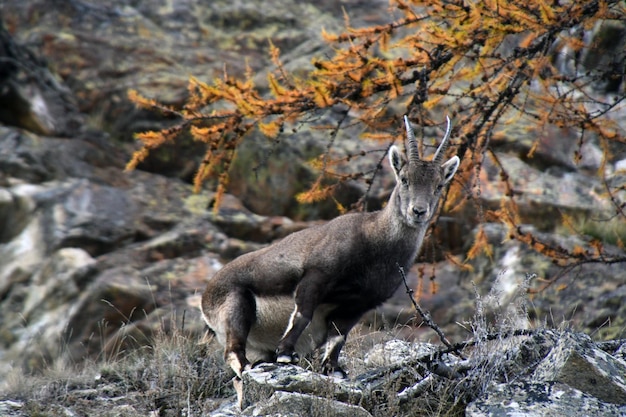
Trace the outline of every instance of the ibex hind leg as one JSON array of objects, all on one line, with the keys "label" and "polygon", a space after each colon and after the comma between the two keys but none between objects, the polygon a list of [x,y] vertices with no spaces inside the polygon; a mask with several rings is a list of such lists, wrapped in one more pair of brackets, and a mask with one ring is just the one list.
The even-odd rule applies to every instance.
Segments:
[{"label": "ibex hind leg", "polygon": [[232,292],[228,297],[223,308],[224,313],[222,317],[224,321],[225,335],[225,350],[224,355],[226,363],[230,366],[240,379],[242,375],[242,372],[250,367],[249,363],[246,357],[246,343],[251,328],[256,318],[256,311],[255,300],[253,294],[244,290]]}]

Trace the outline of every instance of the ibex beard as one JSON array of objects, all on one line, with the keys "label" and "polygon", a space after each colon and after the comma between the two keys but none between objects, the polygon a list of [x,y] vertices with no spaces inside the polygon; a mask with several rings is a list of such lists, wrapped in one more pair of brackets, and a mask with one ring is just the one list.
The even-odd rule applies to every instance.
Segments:
[{"label": "ibex beard", "polygon": [[238,257],[223,268],[210,279],[203,294],[201,307],[203,317],[224,349],[225,360],[239,379],[251,363],[276,361],[286,363],[297,363],[299,354],[306,354],[325,345],[322,364],[324,373],[340,377],[347,377],[339,362],[339,355],[348,334],[365,312],[376,307],[389,298],[403,281],[397,267],[410,268],[420,248],[430,222],[437,209],[443,188],[453,177],[460,163],[457,155],[442,163],[450,132],[449,118],[446,133],[432,160],[423,160],[408,119],[405,115],[407,137],[406,156],[394,145],[389,149],[389,160],[396,178],[396,185],[385,208],[378,212],[345,214],[327,223],[297,232],[270,246]]}]

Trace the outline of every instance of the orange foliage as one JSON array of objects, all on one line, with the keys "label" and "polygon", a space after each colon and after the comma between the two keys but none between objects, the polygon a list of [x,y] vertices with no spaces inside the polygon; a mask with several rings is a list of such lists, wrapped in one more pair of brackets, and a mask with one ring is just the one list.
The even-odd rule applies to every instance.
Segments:
[{"label": "orange foliage", "polygon": [[[553,65],[549,52],[556,44],[578,51],[584,44],[571,32],[575,28],[592,28],[600,19],[625,19],[624,7],[616,0],[561,1],[527,0],[444,1],[390,0],[399,18],[386,24],[360,28],[352,28],[346,12],[344,32],[337,34],[322,32],[321,36],[334,46],[334,56],[315,59],[310,73],[299,77],[287,72],[281,62],[279,49],[270,43],[269,51],[276,70],[268,75],[268,94],[261,93],[253,84],[251,73],[240,79],[226,74],[208,84],[191,76],[188,89],[189,97],[183,109],[175,110],[130,90],[129,98],[139,106],[179,117],[180,123],[172,129],[135,135],[142,145],[127,166],[132,170],[153,149],[177,138],[183,132],[190,132],[193,138],[206,144],[206,153],[195,177],[196,189],[208,178],[218,179],[218,201],[228,184],[228,171],[242,138],[254,128],[270,139],[279,138],[285,124],[301,120],[304,116],[331,108],[350,114],[351,122],[363,125],[364,137],[390,142],[403,135],[400,117],[408,113],[425,126],[435,126],[442,118],[442,113],[450,114],[455,123],[449,153],[456,152],[464,160],[458,177],[453,184],[444,207],[457,208],[469,201],[478,201],[485,156],[501,171],[499,188],[506,190],[501,210],[478,214],[479,221],[498,221],[508,226],[511,238],[521,241],[563,266],[608,260],[602,242],[592,242],[589,249],[575,248],[571,251],[551,246],[520,228],[516,198],[506,170],[491,150],[495,127],[513,119],[533,120],[535,125],[527,127],[541,133],[547,126],[572,127],[597,135],[605,151],[603,165],[608,156],[609,143],[626,143],[622,129],[605,116],[621,99],[599,111],[588,105],[592,99],[584,94],[585,82],[580,78],[563,76]],[[332,162],[327,152],[319,161],[320,176],[309,191],[296,196],[301,204],[331,197],[337,182],[359,178],[355,175],[334,175],[329,170]],[[470,259],[481,254],[491,256],[492,250],[481,227],[466,256]],[[626,219],[624,208],[613,196],[618,189],[607,184],[607,195],[614,203],[616,215]],[[466,263],[450,255],[449,259],[460,267],[469,268]],[[334,138],[341,127],[326,127]],[[517,42],[508,52],[502,46],[508,42]],[[536,143],[529,149],[529,157],[535,152]],[[366,182],[372,178],[360,173]]]}]

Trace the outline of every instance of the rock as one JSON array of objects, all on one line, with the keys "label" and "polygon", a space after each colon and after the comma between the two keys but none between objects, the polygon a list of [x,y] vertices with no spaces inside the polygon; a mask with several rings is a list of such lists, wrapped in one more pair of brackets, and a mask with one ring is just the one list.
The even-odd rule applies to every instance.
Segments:
[{"label": "rock", "polygon": [[437,345],[426,343],[411,343],[406,341],[395,339],[378,344],[368,351],[365,355],[364,360],[364,364],[369,367],[394,366],[409,361],[428,356],[435,353],[438,349]]},{"label": "rock", "polygon": [[[543,278],[558,276],[562,271],[550,259],[539,254],[522,243],[508,238],[508,231],[502,224],[486,223],[482,227],[493,250],[492,256],[482,255],[468,262],[472,269],[456,274],[451,277],[442,276],[438,294],[432,297],[424,297],[422,307],[430,311],[449,337],[465,338],[466,331],[457,324],[462,316],[469,321],[475,312],[475,291],[487,302],[484,313],[488,324],[492,325],[500,319],[508,319],[510,326],[517,322],[521,327],[536,323],[547,323],[548,328],[557,328],[564,323],[578,330],[583,330],[589,334],[595,333],[599,340],[623,338],[626,306],[618,303],[626,302],[626,290],[623,285],[626,279],[626,270],[618,264],[585,264],[560,277],[558,283],[532,295],[532,301],[528,300],[526,289],[537,291],[545,285]],[[530,225],[524,225],[521,230],[531,232],[546,244],[571,250],[577,246],[585,248],[587,243],[578,236],[543,232]],[[606,249],[618,254],[621,249],[607,245]],[[444,275],[449,267],[443,265],[439,267]],[[537,274],[527,283],[526,274]],[[452,298],[458,301],[452,304],[448,301]]]},{"label": "rock", "polygon": [[545,331],[535,333],[529,338],[523,338],[519,345],[512,345],[509,350],[498,353],[486,353],[488,358],[506,358],[502,369],[508,369],[507,374],[516,376],[514,381],[503,382],[496,374],[491,376],[484,381],[489,384],[481,395],[470,403],[466,410],[468,416],[502,416],[515,414],[533,416],[594,415],[621,416],[626,410],[623,399],[624,377],[626,363],[601,350],[584,334],[570,332]]},{"label": "rock", "polygon": [[[350,159],[350,164],[332,166],[332,173],[349,175],[356,172],[373,172],[384,158],[385,149],[379,143],[361,138],[362,131],[346,122],[347,126],[339,134],[333,146],[329,148],[325,138],[318,130],[305,125],[293,129],[285,128],[286,132],[282,134],[280,142],[268,143],[267,139],[255,132],[237,154],[237,158],[232,165],[229,186],[229,191],[239,197],[246,206],[256,213],[267,215],[283,215],[297,220],[330,219],[340,214],[338,204],[349,210],[369,190],[365,203],[370,210],[380,209],[385,204],[394,184],[394,178],[389,169],[377,175],[372,185],[368,187],[363,181],[345,181],[333,191],[333,199],[307,204],[299,204],[294,196],[308,190],[320,174],[320,170],[312,167],[311,161],[319,161],[320,156],[329,149],[331,160]],[[332,126],[337,124],[342,115],[331,112],[320,121]],[[331,175],[328,184],[334,182]]]},{"label": "rock", "polygon": [[242,414],[240,408],[236,402],[228,402],[223,404],[215,410],[210,413],[210,417],[238,417]]},{"label": "rock", "polygon": [[81,249],[67,248],[56,252],[38,268],[34,271],[32,284],[25,286],[21,283],[15,283],[7,294],[1,309],[3,336],[10,332],[10,339],[5,338],[1,341],[5,347],[0,375],[11,369],[11,363],[22,364],[25,370],[32,371],[39,370],[44,363],[49,363],[64,351],[58,342],[64,340],[62,336],[66,330],[69,319],[76,310],[75,301],[81,294],[82,284],[93,272],[94,259]]},{"label": "rock", "polygon": [[[553,230],[560,222],[561,213],[573,214],[586,213],[608,213],[610,209],[609,202],[597,197],[603,192],[603,186],[597,179],[577,171],[562,170],[550,163],[550,168],[534,167],[528,162],[508,153],[497,153],[498,158],[508,174],[510,183],[516,194],[515,199],[520,211],[522,222],[531,223],[538,228],[544,230]],[[506,192],[504,184],[499,180],[500,170],[492,161],[487,160],[484,169],[489,180],[484,182],[481,187],[481,199],[486,207],[499,208]]]},{"label": "rock", "polygon": [[54,233],[53,247],[65,247],[72,246],[84,248],[93,255],[97,255],[107,252],[126,241],[132,241],[134,237],[134,221],[136,214],[133,202],[126,192],[117,188],[98,185],[81,180],[68,184],[68,193],[63,199],[62,203],[52,208],[52,218]]},{"label": "rock", "polygon": [[[83,293],[68,317],[66,325],[65,337],[70,357],[86,357],[101,354],[114,358],[118,352],[123,350],[127,340],[115,337],[118,330],[146,317],[157,307],[154,302],[153,295],[149,281],[145,280],[138,271],[132,268],[122,266],[117,268],[108,269],[97,277],[94,283],[89,286]],[[137,345],[149,345],[149,334],[145,334],[141,339],[137,340]]]},{"label": "rock", "polygon": [[[259,402],[273,404],[272,395],[282,399],[283,393],[292,393],[305,394],[304,399],[308,402],[312,401],[319,406],[335,408],[337,402],[362,406],[364,411],[372,412],[383,404],[392,403],[409,408],[425,391],[429,391],[433,386],[433,377],[423,363],[430,362],[438,375],[452,378],[455,373],[454,369],[459,363],[459,359],[450,354],[446,354],[436,361],[431,361],[431,356],[439,350],[433,345],[425,343],[410,343],[393,339],[374,346],[365,356],[364,366],[366,371],[348,380],[338,379],[307,370],[295,365],[263,363],[243,373],[242,390],[242,404],[246,415],[257,415]],[[342,415],[343,411],[332,411],[339,413],[329,416]]]},{"label": "rock", "polygon": [[[266,244],[292,233],[309,227],[320,222],[310,222],[294,221],[287,217],[279,216],[264,216],[252,212],[245,207],[242,201],[230,194],[225,194],[216,214],[211,207],[206,207],[205,210],[210,210],[207,214],[209,220],[221,228],[228,236],[245,241],[257,242]],[[214,205],[212,201],[210,205]]]},{"label": "rock", "polygon": [[317,416],[348,417],[371,417],[371,414],[361,407],[354,405],[348,404],[335,400],[312,395],[295,393],[291,392],[277,391],[270,398],[244,410],[242,416],[267,416],[286,417]]},{"label": "rock", "polygon": [[[410,344],[396,340],[391,340],[374,347],[366,355],[365,363],[371,370],[357,376],[350,382],[335,380],[292,365],[263,364],[244,373],[243,388],[246,409],[243,415],[264,415],[267,405],[294,393],[305,394],[306,401],[312,401],[330,408],[329,401],[363,405],[369,410],[394,402],[405,411],[417,404],[421,397],[437,389],[436,374],[430,374],[418,361],[427,359],[438,350],[435,346],[426,344]],[[550,363],[552,354],[557,351],[557,346],[571,344],[570,338],[582,336],[574,334],[546,331],[533,333],[529,336],[507,337],[491,342],[482,342],[469,360],[474,365],[463,364],[457,359],[447,358],[448,366],[453,371],[444,378],[461,378],[456,369],[471,380],[476,377],[475,385],[487,387],[485,392],[472,402],[468,411],[469,415],[506,415],[508,408],[521,410],[529,415],[569,415],[574,410],[590,410],[590,415],[605,405],[609,411],[619,415],[620,408],[588,392],[583,392],[562,381],[542,381],[533,370],[540,369],[543,363]],[[516,382],[505,384],[501,383],[502,374],[516,375]],[[378,366],[384,354],[389,356],[388,364]],[[621,369],[613,369],[611,375],[620,378]],[[588,375],[588,369],[578,367],[578,373]],[[291,415],[289,409],[277,414]],[[574,395],[573,403],[564,399]],[[467,386],[468,393],[477,387]],[[305,409],[310,405],[299,405]]]},{"label": "rock", "polygon": [[595,397],[604,402],[622,405],[626,405],[626,363],[597,348],[587,335],[567,333],[561,336],[557,344],[547,357],[539,364],[533,375],[533,381],[560,382],[566,384],[587,394]]},{"label": "rock", "polygon": [[84,250],[76,248],[63,248],[53,254],[34,275],[21,313],[24,319],[29,322],[34,321],[37,317],[57,309],[64,304],[75,299],[79,294],[83,284],[81,280],[88,274],[95,264],[95,260]]},{"label": "rock", "polygon": [[[248,66],[259,75],[254,79],[261,88],[267,85],[266,74],[271,65],[268,39],[284,52],[282,60],[289,69],[296,72],[312,68],[311,57],[331,50],[321,37],[321,27],[333,32],[343,27],[343,9],[336,1],[305,2],[273,0],[269,1],[214,1],[209,4],[193,0],[174,6],[162,0],[133,4],[118,0],[102,5],[71,2],[60,7],[47,0],[36,0],[27,4],[19,1],[9,1],[3,9],[3,18],[13,27],[19,28],[14,35],[17,41],[32,45],[34,51],[54,63],[57,72],[68,84],[82,112],[97,115],[97,122],[117,139],[129,142],[134,132],[158,129],[169,125],[172,121],[153,112],[138,109],[127,99],[127,89],[132,88],[147,96],[168,104],[181,105],[187,94],[187,84],[190,73],[205,81],[227,74],[243,76]],[[152,153],[141,168],[190,180],[204,152],[204,145],[188,140]],[[387,1],[351,1],[352,25],[387,21]],[[294,163],[288,171],[302,172],[304,165]],[[293,207],[292,195],[285,193],[276,200],[288,199]],[[271,214],[287,214],[285,210]],[[358,10],[367,11],[364,16]],[[244,171],[249,173],[252,165]],[[294,178],[285,178],[289,183]]]},{"label": "rock", "polygon": [[616,417],[625,415],[626,407],[621,407],[600,400],[565,384],[557,382],[536,383],[521,381],[515,381],[504,384],[494,384],[487,389],[484,396],[470,403],[466,409],[466,417],[496,417],[503,416],[548,417],[575,416],[587,417],[600,416],[612,416]]},{"label": "rock", "polygon": [[128,154],[112,144],[102,133],[94,132],[87,132],[83,135],[68,139],[33,135],[21,130],[0,126],[0,178],[9,178],[14,185],[17,180],[33,184],[37,184],[56,180],[60,181],[70,178],[82,178],[96,183],[110,185],[118,185],[123,184],[125,175],[122,171],[128,156]]},{"label": "rock", "polygon": [[262,400],[269,398],[274,392],[279,391],[295,392],[305,394],[326,394],[334,398],[345,402],[358,403],[363,394],[362,390],[346,381],[341,381],[334,378],[300,368],[294,365],[263,363],[243,373],[243,396],[242,400],[243,408]]},{"label": "rock", "polygon": [[94,184],[86,180],[73,179],[64,182],[52,181],[39,185],[19,184],[2,190],[3,201],[0,201],[0,209],[7,215],[2,233],[4,237],[0,242],[0,257],[3,267],[0,271],[0,293],[4,292],[12,282],[22,281],[24,274],[28,275],[50,254],[63,247],[79,247],[94,255],[100,254],[123,242],[134,238],[135,213],[131,199],[122,191],[116,188]]},{"label": "rock", "polygon": [[0,414],[6,417],[24,417],[28,416],[27,412],[24,409],[24,405],[22,402],[9,400],[0,400]]},{"label": "rock", "polygon": [[623,91],[624,71],[624,46],[626,42],[626,26],[623,21],[615,20],[598,20],[593,28],[572,28],[569,34],[579,37],[585,45],[574,54],[571,45],[558,40],[553,47],[552,58],[556,67],[564,74],[571,77],[578,76],[585,76],[598,91],[609,93],[616,93]]},{"label": "rock", "polygon": [[620,359],[625,362],[626,362],[626,342],[625,342],[617,349],[614,355],[616,357]]},{"label": "rock", "polygon": [[[602,151],[594,136],[587,137],[585,142],[579,144],[579,132],[572,128],[558,128],[554,126],[548,126],[538,131],[531,131],[527,128],[534,125],[529,121],[500,125],[494,133],[494,146],[498,151],[498,157],[502,154],[517,157],[533,168],[559,175],[560,172],[571,172],[579,170],[585,173],[591,173],[595,170],[599,169],[602,163]],[[508,170],[508,165],[502,164]]]},{"label": "rock", "polygon": [[40,215],[36,213],[36,204],[32,194],[45,190],[43,187],[25,185],[1,190],[3,199],[0,205],[6,217],[2,217],[2,239],[0,243],[0,263],[2,267],[0,271],[0,294],[4,295],[9,290],[13,284],[27,281],[49,252],[45,244],[45,238]]},{"label": "rock", "polygon": [[76,134],[84,122],[83,117],[78,111],[73,95],[67,87],[47,66],[44,60],[36,56],[32,51],[16,42],[0,20],[0,58],[3,63],[0,73],[0,83],[3,87],[0,93],[0,122],[24,128],[38,134],[69,136]]}]

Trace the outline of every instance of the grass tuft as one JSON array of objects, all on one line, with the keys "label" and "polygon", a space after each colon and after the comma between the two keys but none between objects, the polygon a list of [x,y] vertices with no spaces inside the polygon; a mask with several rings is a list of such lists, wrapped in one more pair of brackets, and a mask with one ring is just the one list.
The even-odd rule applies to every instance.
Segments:
[{"label": "grass tuft", "polygon": [[0,394],[0,398],[23,401],[23,410],[27,415],[40,416],[73,415],[133,416],[157,415],[161,416],[204,415],[218,407],[226,399],[234,395],[230,376],[223,362],[221,348],[211,336],[205,337],[203,342],[199,343],[203,336],[195,332],[188,332],[171,323],[152,333],[150,343],[138,349],[103,353],[95,359],[69,365],[60,361],[48,366],[38,375],[26,375],[16,370],[7,379],[4,392]]}]

